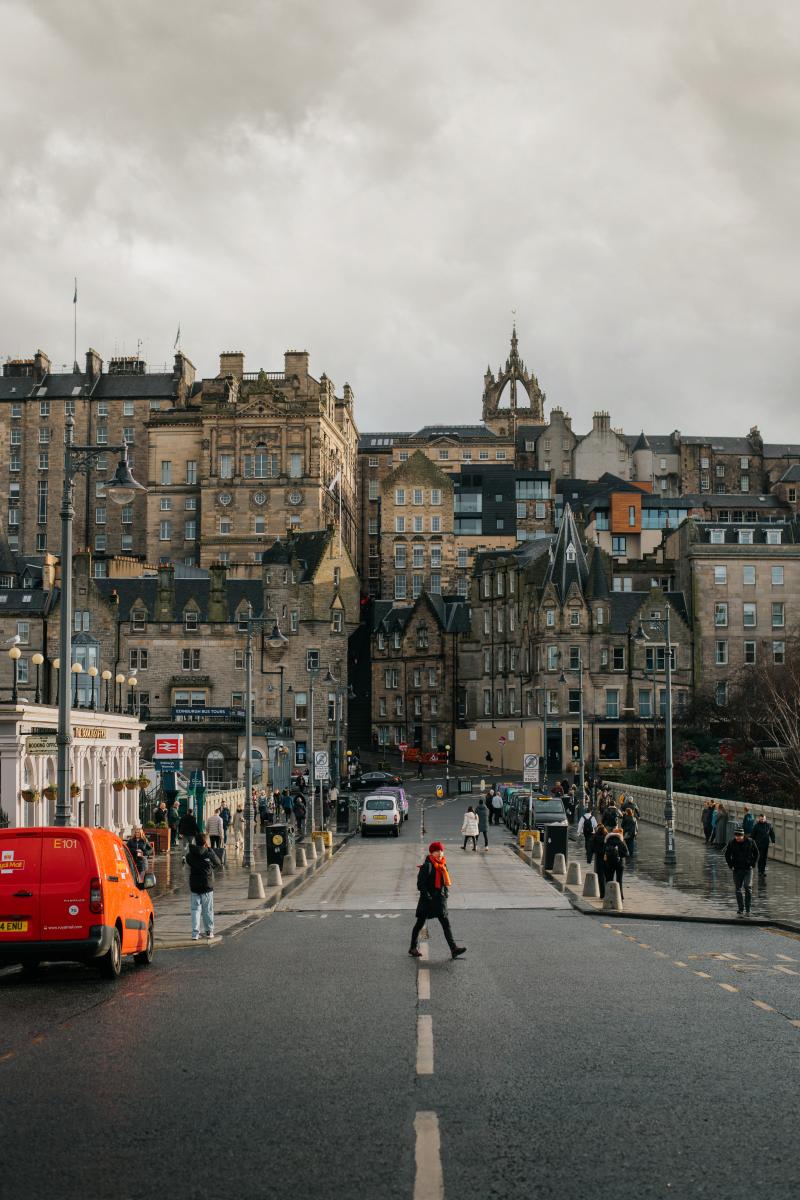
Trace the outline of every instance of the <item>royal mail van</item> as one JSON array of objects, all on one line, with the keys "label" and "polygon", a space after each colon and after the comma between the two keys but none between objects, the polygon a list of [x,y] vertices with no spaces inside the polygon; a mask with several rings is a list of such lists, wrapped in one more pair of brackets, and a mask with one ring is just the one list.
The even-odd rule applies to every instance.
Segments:
[{"label": "royal mail van", "polygon": [[96,964],[107,978],[116,979],[120,973],[122,956],[130,954],[142,965],[149,964],[153,956],[154,912],[147,888],[155,885],[155,877],[148,874],[141,880],[129,850],[117,835],[103,829],[82,827],[0,828],[0,965],[19,963],[29,970],[46,961],[75,961]]}]

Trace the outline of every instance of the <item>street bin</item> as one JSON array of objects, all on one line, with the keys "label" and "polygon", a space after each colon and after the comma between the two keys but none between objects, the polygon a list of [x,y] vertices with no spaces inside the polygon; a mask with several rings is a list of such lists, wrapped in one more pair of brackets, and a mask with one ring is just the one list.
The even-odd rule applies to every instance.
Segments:
[{"label": "street bin", "polygon": [[563,854],[566,860],[568,856],[568,825],[551,825],[544,827],[543,833],[544,839],[544,870],[552,870],[556,854]]},{"label": "street bin", "polygon": [[337,811],[336,816],[338,833],[345,833],[349,832],[350,822],[350,800],[349,796],[340,794],[337,804]]},{"label": "street bin", "polygon": [[284,858],[289,849],[287,828],[286,824],[273,824],[266,827],[266,842],[267,864],[282,867]]}]

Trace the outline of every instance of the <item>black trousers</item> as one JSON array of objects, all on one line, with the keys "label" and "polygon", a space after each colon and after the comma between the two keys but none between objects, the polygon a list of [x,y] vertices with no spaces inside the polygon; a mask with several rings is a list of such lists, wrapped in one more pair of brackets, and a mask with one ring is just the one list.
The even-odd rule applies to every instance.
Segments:
[{"label": "black trousers", "polygon": [[473,844],[473,850],[477,850],[477,835],[465,835],[462,849],[466,849],[467,844],[468,840],[471,840]]},{"label": "black trousers", "polygon": [[[605,866],[605,881],[610,882],[615,878],[620,887],[620,894],[623,898],[623,888],[624,862],[620,862],[616,867]],[[605,889],[602,888],[601,894],[604,895]]]},{"label": "black trousers", "polygon": [[[448,916],[444,915],[437,918],[441,925],[447,943],[451,950],[455,947],[456,943],[452,932]],[[412,930],[411,941],[411,949],[416,949],[419,935],[426,923],[427,918],[423,916],[417,918],[414,926]]]},{"label": "black trousers", "polygon": [[594,852],[593,841],[585,839],[586,854],[586,858],[587,864],[590,864],[592,860]]},{"label": "black trousers", "polygon": [[767,860],[769,848],[769,843],[758,847],[758,871],[760,875],[766,873]]},{"label": "black trousers", "polygon": [[488,837],[486,829],[480,831],[480,834],[482,834],[484,841],[484,845],[488,848]]}]

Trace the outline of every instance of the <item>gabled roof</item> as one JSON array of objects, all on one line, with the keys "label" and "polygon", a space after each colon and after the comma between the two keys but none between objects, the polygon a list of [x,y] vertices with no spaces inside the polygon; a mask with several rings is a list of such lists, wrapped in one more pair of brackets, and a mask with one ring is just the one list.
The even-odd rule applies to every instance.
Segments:
[{"label": "gabled roof", "polygon": [[635,453],[639,451],[650,451],[651,449],[650,444],[643,430],[642,430],[633,448],[633,452]]},{"label": "gabled roof", "polygon": [[[611,612],[610,633],[620,634],[627,633],[631,622],[650,598],[655,602],[653,590],[634,592],[612,592],[609,598]],[[689,620],[684,594],[680,592],[659,593],[659,600],[663,595],[673,610],[688,626]]]},{"label": "gabled roof", "polygon": [[329,529],[322,530],[296,533],[289,533],[285,540],[276,539],[275,543],[262,556],[262,563],[266,565],[273,564],[287,564],[296,561],[303,570],[302,582],[313,577],[328,548],[332,534]]},{"label": "gabled roof", "polygon": [[[136,602],[142,602],[145,606],[151,621],[156,610],[159,582],[157,575],[137,578],[97,579],[92,581],[101,595],[108,601],[112,601],[112,594],[116,593],[119,603],[119,619],[125,621]],[[210,578],[200,579],[174,579],[174,597],[173,620],[179,623],[185,607],[193,601],[192,607],[198,611],[201,623],[207,621],[208,617],[211,582]],[[225,588],[227,621],[232,622],[236,621],[240,605],[250,603],[254,616],[263,616],[263,589],[260,580],[235,580],[227,579]]]},{"label": "gabled roof", "polygon": [[552,549],[549,566],[545,578],[545,585],[553,584],[563,604],[572,585],[576,584],[580,592],[584,593],[588,578],[588,566],[580,536],[570,505],[566,503]]},{"label": "gabled roof", "polygon": [[373,632],[392,634],[396,631],[403,632],[416,612],[423,607],[429,610],[445,632],[458,633],[468,633],[470,628],[469,604],[465,599],[444,597],[439,594],[423,591],[412,604],[396,604],[391,601],[375,601],[373,608]]},{"label": "gabled roof", "polygon": [[420,450],[415,450],[410,456],[408,460],[399,464],[384,480],[383,489],[388,491],[412,473],[417,479],[427,480],[433,486],[445,489],[454,487],[454,482],[450,474],[444,471],[425,454]]},{"label": "gabled roof", "polygon": [[589,576],[586,589],[587,599],[596,600],[604,600],[611,594],[608,581],[607,566],[602,552],[599,547],[595,547],[592,553],[589,568]]},{"label": "gabled roof", "polygon": [[793,464],[783,473],[778,482],[785,483],[789,483],[800,482],[800,464]]}]

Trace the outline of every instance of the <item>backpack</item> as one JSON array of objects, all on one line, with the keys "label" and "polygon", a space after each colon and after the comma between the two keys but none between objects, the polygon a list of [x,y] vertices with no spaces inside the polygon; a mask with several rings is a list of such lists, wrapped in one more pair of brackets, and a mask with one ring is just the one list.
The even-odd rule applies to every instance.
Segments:
[{"label": "backpack", "polygon": [[587,812],[583,817],[583,835],[587,840],[592,838],[595,832],[595,828],[592,817]]},{"label": "backpack", "polygon": [[604,860],[607,866],[614,868],[619,866],[621,857],[618,842],[614,841],[605,844]]}]

